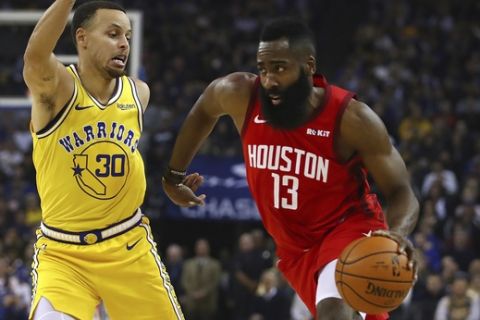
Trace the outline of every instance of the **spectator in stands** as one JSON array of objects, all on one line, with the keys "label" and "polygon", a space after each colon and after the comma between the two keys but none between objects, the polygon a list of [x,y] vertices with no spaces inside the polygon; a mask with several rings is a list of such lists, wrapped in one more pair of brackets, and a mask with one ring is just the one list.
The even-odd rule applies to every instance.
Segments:
[{"label": "spectator in stands", "polygon": [[460,272],[455,274],[455,275],[449,289],[449,293],[440,299],[435,312],[434,320],[476,320],[480,319],[480,302],[478,296],[472,295],[468,293],[468,289],[469,281],[468,274]]},{"label": "spectator in stands", "polygon": [[457,179],[453,171],[449,170],[439,161],[435,161],[432,165],[432,171],[426,175],[422,187],[422,194],[427,195],[434,184],[440,184],[443,189],[445,190],[448,195],[452,195],[456,194],[458,190],[458,186]]},{"label": "spectator in stands", "polygon": [[463,226],[457,223],[453,228],[450,246],[446,249],[446,254],[451,256],[459,266],[459,270],[466,272],[470,264],[475,258],[479,258],[478,254],[478,250],[475,250],[472,246],[471,240],[472,236],[471,229],[468,229]]},{"label": "spectator in stands", "polygon": [[186,319],[197,320],[210,320],[215,319],[218,308],[218,301],[219,285],[221,273],[221,267],[218,260],[210,256],[210,246],[208,240],[201,238],[195,242],[195,256],[185,261],[181,279],[181,283],[185,294],[183,301],[183,305],[185,309]]},{"label": "spectator in stands", "polygon": [[289,311],[290,309],[291,299],[287,292],[280,287],[279,280],[280,276],[278,270],[272,269],[267,269],[262,273],[256,292],[256,297],[253,304],[253,314],[250,319],[255,316],[259,316],[263,320],[290,320]]},{"label": "spectator in stands", "polygon": [[262,273],[266,268],[264,261],[261,256],[257,254],[253,238],[250,233],[243,233],[238,240],[238,252],[233,256],[232,269],[230,274],[231,288],[231,296],[234,306],[233,311],[233,320],[247,320],[253,312],[252,308],[256,290]]},{"label": "spectator in stands", "polygon": [[411,308],[406,312],[405,319],[412,320],[426,320],[432,317],[435,312],[438,303],[445,293],[445,288],[440,275],[435,273],[432,273],[427,275],[426,281],[418,281],[415,287],[413,295]]},{"label": "spectator in stands", "polygon": [[441,268],[441,273],[442,281],[447,284],[452,282],[456,273],[460,270],[458,264],[452,256],[444,255],[441,262],[442,267]]},{"label": "spectator in stands", "polygon": [[168,246],[166,250],[165,261],[165,265],[170,278],[171,283],[174,288],[178,298],[181,303],[184,292],[183,288],[181,284],[181,280],[182,276],[184,263],[183,250],[181,246],[175,243],[173,243]]},{"label": "spectator in stands", "polygon": [[426,260],[425,262],[429,271],[440,272],[441,263],[441,259],[442,241],[437,236],[434,232],[434,227],[437,220],[436,220],[435,216],[431,215],[423,215],[423,216],[419,223],[418,231],[414,233],[413,238],[413,242],[417,250],[421,250],[425,256]]},{"label": "spectator in stands", "polygon": [[313,320],[311,314],[308,309],[304,303],[300,298],[297,293],[295,293],[292,300],[291,304],[290,315],[292,320]]},{"label": "spectator in stands", "polygon": [[7,258],[1,256],[0,261],[0,319],[11,320],[24,320],[27,314],[30,301],[30,296],[29,294],[30,288],[27,283],[23,283],[13,274]]}]

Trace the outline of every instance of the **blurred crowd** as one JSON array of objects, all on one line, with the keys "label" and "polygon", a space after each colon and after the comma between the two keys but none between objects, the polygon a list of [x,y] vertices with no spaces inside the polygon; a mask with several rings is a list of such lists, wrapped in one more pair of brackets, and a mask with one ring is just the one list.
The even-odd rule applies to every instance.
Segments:
[{"label": "blurred crowd", "polygon": [[[394,143],[405,160],[421,206],[420,218],[411,239],[418,250],[418,282],[405,303],[391,315],[394,320],[480,320],[480,2],[474,0],[451,1],[445,0],[371,0],[359,1],[363,9],[345,25],[333,25],[326,30],[322,19],[332,20],[348,11],[349,1],[337,0],[334,5],[325,1],[303,0],[294,1],[278,0],[246,1],[179,0],[171,1],[138,0],[124,3],[128,8],[143,10],[145,22],[141,77],[150,84],[152,92],[141,149],[145,158],[149,186],[144,209],[153,219],[161,222],[166,199],[159,188],[161,175],[176,133],[186,113],[207,84],[215,78],[233,71],[255,71],[255,54],[261,22],[274,14],[301,15],[318,34],[318,50],[325,61],[319,61],[319,67],[329,64],[329,55],[342,64],[330,65],[327,71],[330,81],[353,91],[383,119]],[[309,319],[304,307],[274,267],[275,257],[271,239],[258,228],[241,234],[229,252],[211,250],[209,240],[201,237],[187,244],[163,243],[162,255],[188,320],[220,319],[255,320]],[[35,230],[42,216],[35,190],[34,169],[31,162],[31,139],[28,129],[29,109],[0,109],[0,320],[25,319],[30,301],[30,268]],[[5,58],[0,59],[0,85],[2,95],[26,92],[21,78],[22,46],[15,51],[6,45]],[[241,152],[238,135],[229,120],[222,120],[203,149],[203,153],[224,157],[239,156]],[[3,0],[0,9],[45,9],[52,0]],[[2,35],[23,33],[17,42],[24,46],[28,37],[27,28],[7,29],[2,25]],[[328,33],[352,34],[346,39],[336,39],[337,47],[324,42],[333,38]],[[65,40],[66,49],[72,45]]]}]

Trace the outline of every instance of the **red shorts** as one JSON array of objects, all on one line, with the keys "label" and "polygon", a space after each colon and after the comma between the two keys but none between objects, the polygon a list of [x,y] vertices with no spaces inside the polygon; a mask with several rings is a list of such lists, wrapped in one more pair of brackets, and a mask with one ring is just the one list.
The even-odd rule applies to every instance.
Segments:
[{"label": "red shorts", "polygon": [[[353,214],[327,234],[321,243],[300,254],[292,255],[281,250],[276,250],[280,259],[278,267],[293,288],[304,302],[312,314],[316,315],[316,307],[315,303],[318,274],[326,264],[333,260],[338,258],[345,247],[354,240],[362,237],[370,231],[388,228],[384,220],[379,217],[369,217],[364,214]],[[389,319],[388,314],[384,314],[373,316],[368,314],[366,320],[380,320]]]}]

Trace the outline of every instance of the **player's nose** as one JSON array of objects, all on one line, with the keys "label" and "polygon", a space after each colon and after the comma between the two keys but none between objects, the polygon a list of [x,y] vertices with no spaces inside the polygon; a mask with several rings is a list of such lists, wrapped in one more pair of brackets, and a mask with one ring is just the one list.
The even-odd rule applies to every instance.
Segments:
[{"label": "player's nose", "polygon": [[276,80],[274,76],[266,74],[268,75],[264,77],[262,86],[267,90],[271,90],[273,88],[277,88],[279,85],[278,81]]},{"label": "player's nose", "polygon": [[125,49],[129,48],[129,41],[127,37],[125,36],[122,37],[121,36],[118,44],[120,48]]}]

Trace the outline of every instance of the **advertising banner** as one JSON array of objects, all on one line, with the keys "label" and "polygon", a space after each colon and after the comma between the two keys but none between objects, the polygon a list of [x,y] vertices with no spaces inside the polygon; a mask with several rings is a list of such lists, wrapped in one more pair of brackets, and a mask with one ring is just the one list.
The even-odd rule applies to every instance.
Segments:
[{"label": "advertising banner", "polygon": [[167,217],[175,219],[188,219],[221,220],[258,221],[260,218],[257,208],[252,198],[247,185],[245,166],[242,158],[224,158],[208,156],[197,156],[192,163],[187,173],[192,173],[197,172],[204,177],[204,182],[196,194],[206,194],[207,198],[204,206],[197,206],[189,208],[182,208],[175,205],[169,201],[167,208]]}]

